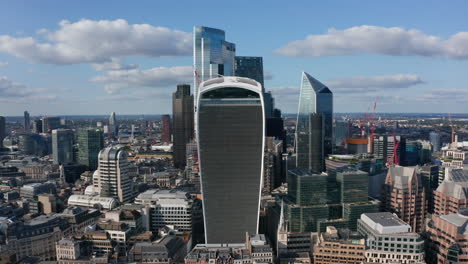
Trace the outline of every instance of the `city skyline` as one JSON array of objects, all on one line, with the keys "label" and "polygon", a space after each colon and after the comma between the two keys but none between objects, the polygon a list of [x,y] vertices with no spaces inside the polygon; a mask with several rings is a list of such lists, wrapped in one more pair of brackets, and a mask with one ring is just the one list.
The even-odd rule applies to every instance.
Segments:
[{"label": "city skyline", "polygon": [[[236,44],[236,54],[244,56],[263,56],[266,91],[272,91],[277,107],[285,113],[296,113],[300,83],[297,77],[302,70],[308,72],[333,90],[336,97],[336,112],[367,112],[377,96],[379,101],[378,112],[419,112],[462,113],[468,110],[465,104],[468,94],[465,84],[467,80],[463,71],[467,66],[467,23],[463,16],[468,3],[458,2],[448,5],[418,1],[410,3],[395,1],[391,3],[352,2],[303,3],[285,8],[274,2],[263,15],[261,3],[249,3],[249,9],[242,21],[238,21],[238,13],[245,9],[246,2],[240,1],[226,7],[233,12],[212,15],[209,19],[195,14],[205,11],[192,3],[186,3],[187,8],[179,8],[169,3],[148,3],[139,7],[117,2],[110,7],[104,3],[67,4],[67,8],[60,8],[64,4],[54,1],[27,4],[16,2],[0,4],[0,114],[7,116],[20,116],[26,109],[33,115],[85,115],[115,111],[121,114],[166,114],[171,112],[171,94],[176,85],[184,83],[193,85],[192,52],[192,33],[194,25],[206,26],[224,30],[227,40]],[[450,13],[450,19],[433,19],[441,13]],[[308,10],[323,10],[308,16]],[[100,43],[108,43],[107,48],[97,48]],[[274,17],[294,17],[294,19],[274,19]],[[34,13],[39,8],[45,12]],[[434,112],[434,103],[439,107]]]}]

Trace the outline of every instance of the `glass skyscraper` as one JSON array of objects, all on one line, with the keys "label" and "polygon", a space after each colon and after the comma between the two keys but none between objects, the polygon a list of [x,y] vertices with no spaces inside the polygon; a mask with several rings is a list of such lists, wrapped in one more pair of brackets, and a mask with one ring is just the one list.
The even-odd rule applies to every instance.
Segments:
[{"label": "glass skyscraper", "polygon": [[258,82],[262,85],[262,92],[264,92],[264,82],[263,65],[263,61],[262,57],[242,56],[235,56],[235,76],[244,77],[256,80]]},{"label": "glass skyscraper", "polygon": [[172,110],[173,126],[173,154],[174,166],[177,168],[184,168],[186,164],[186,145],[193,139],[194,129],[194,97],[190,93],[190,85],[186,84],[177,85],[177,91],[173,93],[172,102],[173,112]]},{"label": "glass skyscraper", "polygon": [[193,53],[194,63],[195,91],[194,89],[195,101],[198,93],[198,89],[201,82],[220,76],[218,75],[227,76],[234,76],[234,70],[235,44],[225,41],[225,32],[222,30],[208,27],[196,26],[194,29],[194,46]]},{"label": "glass skyscraper", "polygon": [[312,135],[314,130],[318,130],[311,121],[317,119],[310,116],[313,114],[321,114],[323,119],[323,150],[324,156],[332,153],[332,133],[333,129],[332,125],[333,117],[333,95],[329,88],[305,72],[303,72],[300,93],[299,106],[297,119],[296,140],[297,168],[313,169],[312,164],[316,163],[312,161],[313,157],[311,155],[313,149],[319,149],[316,145],[322,141],[317,141]]},{"label": "glass skyscraper", "polygon": [[52,132],[52,150],[54,162],[56,164],[65,164],[73,162],[73,147],[74,135],[72,129],[53,129]]},{"label": "glass skyscraper", "polygon": [[77,162],[80,164],[85,165],[91,170],[96,170],[98,167],[98,157],[99,153],[104,146],[103,130],[97,129],[88,128],[86,129],[82,129],[78,130],[77,140],[78,142],[78,153]]},{"label": "glass skyscraper", "polygon": [[264,109],[261,85],[252,79],[237,77],[225,77],[205,81],[200,87],[197,103],[198,107],[196,124],[203,203],[206,243],[242,243],[245,239],[245,233],[254,234],[258,233],[260,196],[263,168],[265,125]]}]

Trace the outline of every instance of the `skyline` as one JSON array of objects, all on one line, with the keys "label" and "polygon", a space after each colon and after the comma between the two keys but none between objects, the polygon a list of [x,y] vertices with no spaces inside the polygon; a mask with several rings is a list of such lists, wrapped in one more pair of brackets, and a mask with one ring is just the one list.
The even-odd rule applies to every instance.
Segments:
[{"label": "skyline", "polygon": [[[200,25],[223,29],[226,33],[226,40],[236,44],[236,56],[263,56],[265,75],[265,89],[273,93],[277,106],[285,113],[297,113],[301,72],[306,71],[329,87],[335,95],[335,112],[366,112],[378,96],[377,112],[448,113],[465,113],[468,109],[464,103],[468,97],[467,77],[463,70],[468,68],[468,22],[463,16],[468,4],[461,1],[455,1],[449,6],[436,3],[395,1],[391,3],[373,3],[369,1],[314,3],[301,2],[294,6],[281,7],[280,3],[273,3],[266,8],[260,3],[249,3],[247,10],[245,1],[227,4],[228,13],[214,14],[208,18],[198,15],[204,9],[192,3],[185,3],[186,8],[179,8],[173,4],[161,2],[155,3],[145,2],[141,5],[96,3],[85,1],[78,4],[62,4],[55,0],[40,3],[13,2],[0,4],[0,92],[0,115],[19,116],[27,109],[32,115],[74,115],[105,114],[114,111],[121,115],[132,114],[165,114],[171,111],[171,95],[176,89],[176,84],[189,83],[193,94],[192,49],[192,31],[194,26]],[[449,19],[434,19],[442,13],[450,14]],[[274,19],[281,16],[295,19]],[[309,12],[317,8],[324,12]],[[34,12],[40,7],[43,12]]]}]

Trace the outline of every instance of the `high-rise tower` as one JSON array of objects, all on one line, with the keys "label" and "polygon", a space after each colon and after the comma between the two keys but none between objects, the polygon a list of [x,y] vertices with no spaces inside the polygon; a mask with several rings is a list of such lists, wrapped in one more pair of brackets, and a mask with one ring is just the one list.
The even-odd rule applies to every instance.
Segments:
[{"label": "high-rise tower", "polygon": [[194,99],[190,92],[190,85],[186,84],[181,84],[177,86],[177,91],[173,95],[173,114],[172,112],[173,120],[173,148],[174,166],[178,168],[184,168],[186,161],[186,145],[193,138],[194,128]]},{"label": "high-rise tower", "polygon": [[5,117],[1,116],[0,117],[0,149],[3,148],[3,141],[6,136],[6,122]]},{"label": "high-rise tower", "polygon": [[194,29],[194,47],[193,51],[194,65],[195,72],[194,73],[195,81],[194,79],[195,90],[194,88],[195,101],[198,93],[198,89],[201,82],[220,76],[234,76],[235,44],[225,41],[225,32],[222,30],[208,27],[196,26]]},{"label": "high-rise tower", "polygon": [[23,124],[24,128],[24,132],[29,132],[30,130],[30,113],[29,115],[28,111],[24,111],[24,122]]},{"label": "high-rise tower", "polygon": [[161,138],[161,142],[168,143],[172,142],[171,141],[172,130],[171,127],[171,122],[170,115],[163,115],[162,118],[162,129]]},{"label": "high-rise tower", "polygon": [[52,132],[52,151],[53,155],[54,163],[59,164],[65,164],[73,162],[73,147],[74,135],[72,129],[53,129]]},{"label": "high-rise tower", "polygon": [[112,197],[117,199],[121,202],[129,202],[133,197],[133,195],[130,183],[130,179],[128,173],[129,163],[127,159],[128,155],[126,151],[121,148],[117,148],[110,146],[99,152],[98,183],[98,191],[101,197]]},{"label": "high-rise tower", "polygon": [[321,114],[323,119],[323,157],[332,153],[332,138],[333,104],[333,95],[329,88],[303,71],[300,94],[298,116],[297,116],[296,139],[297,167],[305,169],[314,169],[311,167],[312,161],[312,149],[319,149],[315,144],[318,144],[322,141],[318,141],[311,136],[313,131],[313,124],[311,124],[311,114]]},{"label": "high-rise tower", "polygon": [[109,118],[109,133],[114,135],[117,136],[118,134],[118,127],[117,123],[116,116],[115,112],[112,112]]},{"label": "high-rise tower", "polygon": [[245,233],[254,234],[258,232],[260,196],[263,169],[265,118],[261,84],[251,79],[238,77],[220,77],[203,82],[200,86],[197,104],[197,136],[203,203],[206,243],[239,243],[245,239]]},{"label": "high-rise tower", "polygon": [[85,165],[91,170],[96,170],[98,166],[98,155],[100,151],[104,146],[103,131],[99,129],[88,128],[78,130],[78,134],[77,138],[78,144],[78,157],[77,163]]}]

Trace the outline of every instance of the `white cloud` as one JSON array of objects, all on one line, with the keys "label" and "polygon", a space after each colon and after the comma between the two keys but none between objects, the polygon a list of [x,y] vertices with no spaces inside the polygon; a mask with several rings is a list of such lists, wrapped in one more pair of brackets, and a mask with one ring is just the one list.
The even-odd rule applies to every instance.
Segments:
[{"label": "white cloud", "polygon": [[126,88],[149,87],[163,87],[174,86],[179,83],[186,83],[191,81],[193,77],[193,71],[191,66],[177,66],[173,67],[160,67],[144,70],[138,68],[119,70],[114,70],[108,71],[103,75],[92,78],[91,81],[99,83],[104,83],[106,92],[110,94],[116,94],[121,90]]},{"label": "white cloud", "polygon": [[0,61],[0,68],[8,66],[10,64],[8,62]]},{"label": "white cloud", "polygon": [[298,40],[290,42],[281,48],[275,51],[275,53],[287,56],[300,57],[311,57],[356,54],[366,53],[399,56],[445,57],[459,59],[468,59],[468,32],[460,32],[451,36],[445,40],[438,36],[429,35],[421,31],[412,29],[408,30],[404,28],[396,27],[389,28],[376,26],[363,25],[342,30],[338,30],[333,28],[328,30],[327,34],[317,35],[309,35],[303,40]]},{"label": "white cloud", "polygon": [[127,56],[157,57],[178,56],[190,56],[192,51],[192,37],[191,33],[145,24],[130,24],[125,20],[121,19],[113,20],[101,20],[97,21],[84,19],[74,23],[64,20],[59,23],[59,28],[56,32],[45,29],[39,30],[38,34],[46,40],[41,42],[32,37],[26,37],[18,38],[7,35],[0,35],[0,51],[25,59],[32,62],[50,64],[69,64],[110,62],[115,58],[119,58]]},{"label": "white cloud", "polygon": [[345,78],[334,79],[326,82],[327,86],[333,91],[340,92],[360,92],[375,91],[380,89],[393,88],[408,88],[419,84],[423,84],[424,82],[418,75],[410,74],[399,74],[395,75],[373,76],[357,76],[353,77]]},{"label": "white cloud", "polygon": [[62,92],[66,90],[61,88],[38,88],[32,89],[21,83],[16,82],[12,80],[5,76],[0,76],[0,102],[15,103],[24,103],[31,102],[31,100],[54,100],[59,97],[54,93],[58,92]]}]

